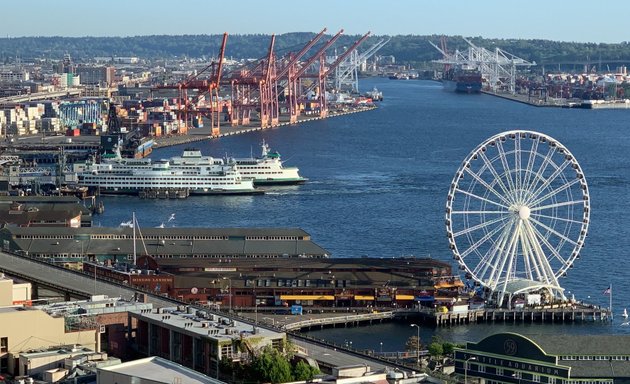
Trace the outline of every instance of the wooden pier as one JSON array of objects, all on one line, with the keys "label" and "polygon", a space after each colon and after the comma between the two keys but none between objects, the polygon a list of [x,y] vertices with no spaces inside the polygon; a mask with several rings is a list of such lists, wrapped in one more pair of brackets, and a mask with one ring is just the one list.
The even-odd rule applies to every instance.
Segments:
[{"label": "wooden pier", "polygon": [[591,306],[582,306],[578,307],[570,306],[548,305],[550,306],[537,307],[518,309],[498,309],[490,308],[470,310],[458,312],[440,312],[429,309],[400,310],[396,312],[396,318],[420,317],[423,322],[441,326],[458,325],[485,322],[522,323],[560,323],[587,322],[610,321],[609,310]]},{"label": "wooden pier", "polygon": [[547,306],[518,309],[498,309],[490,308],[469,310],[458,312],[440,312],[430,308],[400,309],[367,313],[358,313],[344,314],[332,313],[291,317],[284,316],[284,322],[280,316],[275,324],[287,331],[294,331],[302,329],[308,329],[332,327],[345,327],[365,325],[398,319],[415,321],[430,325],[443,326],[465,325],[485,322],[497,323],[528,324],[535,323],[544,324],[586,322],[603,322],[611,320],[609,310],[593,306],[571,306],[549,305]]},{"label": "wooden pier", "polygon": [[388,311],[384,312],[378,312],[357,314],[341,315],[314,318],[288,323],[283,325],[283,329],[289,331],[303,329],[323,328],[327,326],[335,326],[340,325],[346,327],[351,326],[368,325],[385,320],[389,320],[395,317],[396,315],[394,311]]}]

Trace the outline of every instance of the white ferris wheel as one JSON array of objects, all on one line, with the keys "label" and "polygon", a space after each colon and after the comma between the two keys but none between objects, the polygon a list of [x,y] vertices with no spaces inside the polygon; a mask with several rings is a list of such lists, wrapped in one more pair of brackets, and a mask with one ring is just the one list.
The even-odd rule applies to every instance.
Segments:
[{"label": "white ferris wheel", "polygon": [[575,158],[560,142],[542,133],[518,130],[501,133],[486,140],[469,154],[457,171],[451,184],[446,205],[446,225],[449,244],[461,270],[478,285],[501,306],[505,297],[532,291],[545,290],[555,297],[565,297],[558,281],[579,257],[587,232],[590,212],[588,187],[582,170]]}]

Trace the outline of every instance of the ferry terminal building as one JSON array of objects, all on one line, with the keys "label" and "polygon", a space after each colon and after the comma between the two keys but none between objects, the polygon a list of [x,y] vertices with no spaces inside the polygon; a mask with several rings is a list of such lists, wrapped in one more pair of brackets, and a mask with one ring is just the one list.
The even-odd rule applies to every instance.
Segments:
[{"label": "ferry terminal building", "polygon": [[523,335],[514,333],[499,333],[487,337],[477,343],[467,343],[466,348],[455,349],[455,373],[468,377],[468,382],[492,384],[506,383],[515,384],[543,383],[554,384],[621,384],[630,383],[630,335],[588,335],[542,334]]}]

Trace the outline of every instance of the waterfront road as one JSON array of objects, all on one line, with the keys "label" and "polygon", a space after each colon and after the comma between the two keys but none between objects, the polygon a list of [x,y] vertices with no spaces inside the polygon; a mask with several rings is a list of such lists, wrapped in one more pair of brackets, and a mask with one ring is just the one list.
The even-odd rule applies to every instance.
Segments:
[{"label": "waterfront road", "polygon": [[346,350],[339,350],[315,341],[309,341],[302,338],[296,337],[289,335],[289,338],[293,344],[297,345],[300,352],[304,352],[310,357],[317,361],[321,368],[328,368],[348,366],[359,366],[363,365],[370,368],[365,371],[376,371],[385,369],[387,367],[393,368],[395,365],[388,365],[375,359],[371,359],[364,355]]},{"label": "waterfront road", "polygon": [[[37,260],[33,259],[0,252],[0,272],[3,272],[10,276],[24,280],[54,289],[58,287],[60,291],[68,292],[74,297],[89,297],[94,294],[105,295],[112,298],[119,297],[129,300],[133,299],[138,291],[112,282],[97,280],[80,272],[67,269]],[[147,301],[157,307],[172,307],[178,303],[152,295],[147,295]]]},{"label": "waterfront road", "polygon": [[[88,297],[95,293],[99,295],[106,295],[110,297],[120,297],[131,300],[138,291],[112,282],[97,280],[78,271],[71,270],[34,259],[0,252],[0,271],[10,276],[47,287],[56,288],[65,292],[69,292],[73,297]],[[328,368],[353,365],[362,365],[369,367],[371,371],[381,370],[387,367],[395,367],[395,365],[382,362],[375,358],[347,349],[329,345],[322,341],[306,339],[297,335],[289,335],[292,342],[297,345],[300,351],[307,354],[319,363],[322,368]],[[148,301],[156,307],[171,307],[179,303],[151,295],[147,295]],[[250,321],[253,325],[253,319],[240,318],[241,320]],[[259,326],[268,327],[268,325],[258,323]]]}]

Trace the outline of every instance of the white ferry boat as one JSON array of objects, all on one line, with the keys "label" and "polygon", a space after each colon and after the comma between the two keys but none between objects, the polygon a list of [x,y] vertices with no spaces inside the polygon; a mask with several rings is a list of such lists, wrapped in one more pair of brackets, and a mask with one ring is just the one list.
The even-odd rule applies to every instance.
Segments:
[{"label": "white ferry boat", "polygon": [[284,167],[279,153],[275,151],[270,151],[267,143],[263,139],[262,146],[262,153],[261,157],[239,158],[232,159],[237,165],[239,171],[243,177],[253,178],[255,186],[256,185],[300,184],[308,180],[300,176],[298,167]]},{"label": "white ferry boat", "polygon": [[193,149],[186,149],[182,156],[156,161],[149,159],[133,159],[121,158],[118,152],[111,158],[99,162],[75,165],[75,169],[78,185],[100,190],[101,193],[120,194],[142,194],[148,191],[164,190],[176,192],[185,191],[185,195],[206,194],[246,194],[263,193],[255,189],[251,178],[243,177],[239,172],[235,163],[227,164],[222,160],[207,156],[203,156],[199,150]]}]

